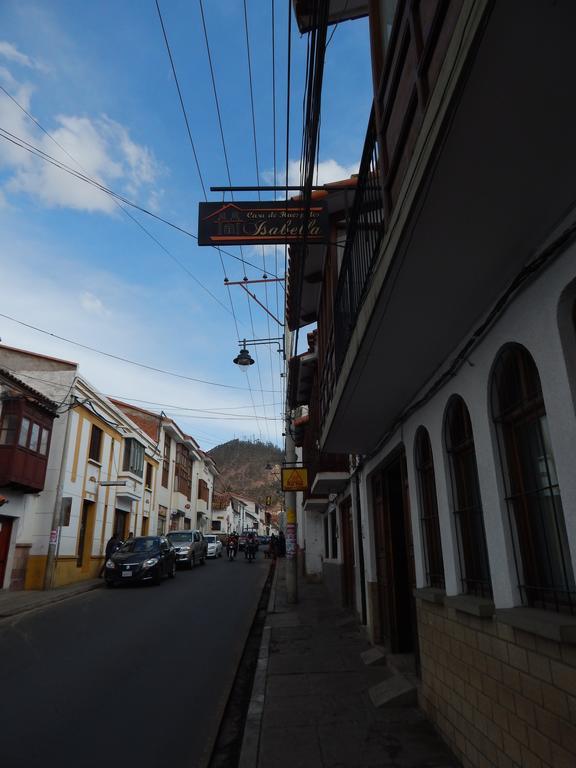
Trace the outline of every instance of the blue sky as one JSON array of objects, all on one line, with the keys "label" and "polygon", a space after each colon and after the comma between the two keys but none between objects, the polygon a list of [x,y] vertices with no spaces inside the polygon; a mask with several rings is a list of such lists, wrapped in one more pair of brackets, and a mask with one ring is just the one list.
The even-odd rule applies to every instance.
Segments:
[{"label": "blue sky", "polygon": [[[242,263],[224,255],[224,272],[217,253],[137,211],[130,212],[162,245],[152,241],[106,194],[49,165],[0,137],[0,255],[1,313],[91,347],[166,370],[227,386],[203,384],[138,368],[67,343],[0,317],[0,333],[3,343],[80,362],[81,371],[100,391],[159,410],[169,413],[207,449],[233,437],[256,437],[281,443],[282,383],[278,353],[270,346],[257,347],[257,362],[247,374],[231,363],[238,350],[236,327],[223,279],[240,280],[245,272]],[[63,147],[68,156],[0,91],[0,127],[69,165],[76,167],[134,202],[195,233],[198,203],[203,195],[180,108],[154,0],[103,0],[99,2],[3,0],[0,6],[0,83]],[[327,52],[320,147],[319,181],[341,179],[357,169],[368,118],[371,95],[367,21],[361,20],[338,26]],[[256,184],[243,0],[203,0],[233,185]],[[198,0],[160,0],[161,7],[206,188],[228,184]],[[260,184],[270,183],[273,170],[272,49],[271,0],[247,0],[252,63]],[[279,183],[283,183],[285,166],[287,0],[275,0],[277,163]],[[290,156],[290,180],[297,183],[307,42],[293,23],[292,110]],[[253,301],[250,308],[241,287],[230,289],[240,338],[266,338],[280,335],[279,328]],[[275,314],[282,314],[282,290],[253,288]],[[246,269],[249,278],[262,277],[262,251],[244,247],[244,257],[260,267]],[[283,269],[283,252],[279,247],[277,266],[273,248],[266,252],[267,272]],[[208,200],[222,199],[208,191]]]}]

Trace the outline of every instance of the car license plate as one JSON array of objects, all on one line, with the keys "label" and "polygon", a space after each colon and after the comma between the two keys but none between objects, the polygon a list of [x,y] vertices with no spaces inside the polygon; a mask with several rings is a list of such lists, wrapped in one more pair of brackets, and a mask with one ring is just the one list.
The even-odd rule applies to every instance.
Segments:
[{"label": "car license plate", "polygon": [[130,571],[123,571],[122,573],[122,577],[130,577],[134,574]]}]

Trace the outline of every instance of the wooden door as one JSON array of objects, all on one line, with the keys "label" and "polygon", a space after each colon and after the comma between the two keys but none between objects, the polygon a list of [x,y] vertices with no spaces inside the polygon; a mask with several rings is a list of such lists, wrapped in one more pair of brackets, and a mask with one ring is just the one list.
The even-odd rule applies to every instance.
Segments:
[{"label": "wooden door", "polygon": [[414,651],[416,634],[413,591],[415,584],[414,554],[408,502],[405,455],[403,451],[378,471],[373,480],[373,491],[379,607],[383,639],[388,640],[392,652],[407,653]]},{"label": "wooden door", "polygon": [[88,571],[90,567],[90,563],[94,528],[94,518],[95,506],[93,502],[85,500],[83,503],[80,521],[80,527],[78,541],[77,566],[82,568],[82,571]]},{"label": "wooden door", "polygon": [[12,528],[13,522],[13,518],[4,516],[0,516],[0,589],[3,587],[11,539]]},{"label": "wooden door", "polygon": [[343,567],[343,591],[344,605],[348,608],[355,609],[356,605],[355,584],[355,563],[351,499],[349,496],[340,506],[342,541]]}]

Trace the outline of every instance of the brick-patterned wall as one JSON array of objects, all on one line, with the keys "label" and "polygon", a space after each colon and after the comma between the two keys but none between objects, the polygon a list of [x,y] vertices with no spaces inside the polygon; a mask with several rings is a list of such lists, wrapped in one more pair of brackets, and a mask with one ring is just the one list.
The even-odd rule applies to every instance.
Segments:
[{"label": "brick-patterned wall", "polygon": [[478,618],[445,606],[417,600],[422,683],[421,706],[436,725],[465,768],[576,768],[576,646],[556,643],[513,628],[494,619]]}]

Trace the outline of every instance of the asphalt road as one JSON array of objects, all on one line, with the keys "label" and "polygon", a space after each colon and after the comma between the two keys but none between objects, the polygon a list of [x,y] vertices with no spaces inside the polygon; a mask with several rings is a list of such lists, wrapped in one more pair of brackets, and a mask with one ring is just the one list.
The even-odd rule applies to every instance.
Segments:
[{"label": "asphalt road", "polygon": [[0,623],[0,764],[6,768],[82,768],[163,767],[196,768],[202,765],[208,754],[269,568],[261,553],[253,565],[240,558],[232,564],[223,557],[189,571],[179,571],[175,580],[168,580],[158,587],[144,585],[92,591],[33,613]]}]

